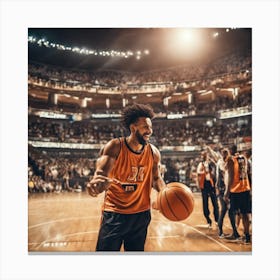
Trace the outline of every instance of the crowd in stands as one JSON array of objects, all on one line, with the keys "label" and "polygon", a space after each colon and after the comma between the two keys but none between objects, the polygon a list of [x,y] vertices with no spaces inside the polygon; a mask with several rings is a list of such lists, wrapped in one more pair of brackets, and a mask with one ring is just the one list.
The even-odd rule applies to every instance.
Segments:
[{"label": "crowd in stands", "polygon": [[[199,145],[203,141],[208,142],[221,143],[225,143],[238,137],[246,137],[250,136],[252,132],[251,127],[251,117],[245,117],[242,125],[235,120],[228,122],[217,121],[213,120],[209,122],[205,121],[189,121],[184,119],[164,121],[158,120],[154,121],[153,126],[153,136],[151,140],[158,146],[184,145],[189,146]],[[110,139],[126,135],[126,131],[119,122],[104,121],[100,122],[94,121],[86,121],[74,122],[44,119],[32,117],[28,124],[28,136],[29,140],[33,140],[57,142],[77,143],[96,144],[104,144]]]},{"label": "crowd in stands", "polygon": [[[30,154],[28,161],[28,191],[31,193],[48,193],[52,192],[56,193],[67,192],[81,192],[86,190],[86,183],[90,180],[94,173],[95,169],[95,164],[97,156],[93,158],[83,158],[73,159],[57,157],[58,158],[42,157],[37,157],[33,154]],[[166,182],[179,181],[191,186],[196,192],[196,187],[194,182],[196,166],[199,159],[199,157],[192,159],[188,158],[174,159],[167,157],[163,157],[162,162],[162,175]]]},{"label": "crowd in stands", "polygon": [[[250,52],[235,52],[215,60],[208,63],[185,65],[164,69],[137,73],[135,72],[126,72],[113,70],[109,71],[96,71],[92,72],[72,69],[72,70],[30,62],[28,66],[29,82],[40,83],[50,86],[71,87],[79,86],[85,89],[89,89],[94,86],[112,87],[120,90],[126,88],[131,85],[141,86],[150,83],[163,83],[176,89],[180,88],[182,89],[198,84],[203,86],[229,82],[235,80],[243,80],[247,79],[251,72],[251,56]],[[220,75],[224,79],[219,79]]]},{"label": "crowd in stands", "polygon": [[93,175],[95,168],[95,159],[80,158],[76,159],[62,158],[53,158],[41,156],[39,157],[34,155],[30,153],[28,160],[28,186],[29,192],[57,192],[57,193],[65,191],[76,192],[80,192],[85,190],[85,182]]},{"label": "crowd in stands", "polygon": [[[75,122],[71,121],[53,120],[35,117],[30,115],[28,125],[28,135],[30,140],[35,140],[77,143],[99,144],[106,143],[110,138],[117,137],[124,135],[125,131],[119,122],[113,122],[107,121],[103,123],[94,122],[89,120],[85,121]],[[175,127],[172,122],[164,122],[164,127],[168,126],[168,129],[163,129],[163,124],[159,121],[154,123],[154,141],[160,145],[179,145],[181,142],[185,145],[194,145],[199,144],[200,139],[212,141],[219,141],[223,142],[231,138],[251,135],[251,123],[240,128],[234,121],[232,124],[222,124],[218,122],[210,126],[203,122],[196,124],[189,125],[186,120],[178,120]],[[184,113],[189,116],[210,115],[214,115],[221,110],[234,109],[247,106],[251,112],[252,97],[251,93],[238,95],[235,99],[224,96],[220,96],[216,98],[212,102],[192,104],[188,104],[185,102],[176,102],[165,108],[160,104],[154,108],[168,113]],[[111,113],[111,110],[106,110],[105,113]],[[120,109],[117,113],[122,113]]]},{"label": "crowd in stands", "polygon": [[56,120],[45,120],[38,118],[28,122],[28,128],[29,140],[41,140],[57,142],[79,143],[96,144],[102,144],[107,142],[111,138],[120,136],[124,134],[124,130],[120,124],[113,123],[109,122],[105,123],[93,123],[89,121],[81,122],[64,122]]},{"label": "crowd in stands", "polygon": [[195,109],[195,114],[201,115],[202,114],[209,114],[209,112],[217,112],[223,110],[234,109],[247,106],[250,110],[251,112],[252,97],[251,93],[247,93],[249,94],[243,94],[239,96],[235,99],[225,96],[220,96],[213,101],[214,102],[200,103],[196,104]]}]

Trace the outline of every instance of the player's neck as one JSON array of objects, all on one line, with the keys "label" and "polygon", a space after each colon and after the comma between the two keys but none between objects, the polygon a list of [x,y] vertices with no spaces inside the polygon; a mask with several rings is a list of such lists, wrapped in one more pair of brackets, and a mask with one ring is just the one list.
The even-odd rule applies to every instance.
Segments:
[{"label": "player's neck", "polygon": [[143,150],[144,146],[143,144],[142,146],[142,144],[138,142],[138,140],[131,135],[127,137],[126,140],[127,143],[132,150],[136,152],[141,152]]}]

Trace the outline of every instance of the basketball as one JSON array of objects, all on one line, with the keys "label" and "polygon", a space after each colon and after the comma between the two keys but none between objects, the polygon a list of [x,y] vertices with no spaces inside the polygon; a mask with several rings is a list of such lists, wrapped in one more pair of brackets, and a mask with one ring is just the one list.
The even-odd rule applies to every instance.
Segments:
[{"label": "basketball", "polygon": [[189,187],[181,183],[177,182],[172,182],[167,184],[167,187],[160,191],[157,198],[157,206],[159,211],[168,219],[172,221],[179,221],[187,219],[193,211],[194,207],[194,198],[192,192]]}]

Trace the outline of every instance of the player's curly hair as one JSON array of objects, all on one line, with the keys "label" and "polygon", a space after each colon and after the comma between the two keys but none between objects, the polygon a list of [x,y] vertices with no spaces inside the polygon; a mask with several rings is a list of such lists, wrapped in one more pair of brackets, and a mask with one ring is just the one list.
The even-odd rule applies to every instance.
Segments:
[{"label": "player's curly hair", "polygon": [[152,107],[150,105],[140,104],[135,103],[135,104],[125,107],[122,113],[122,122],[125,128],[126,127],[129,131],[130,129],[130,125],[136,122],[137,122],[138,118],[142,117],[146,117],[152,119],[154,118],[155,114]]}]

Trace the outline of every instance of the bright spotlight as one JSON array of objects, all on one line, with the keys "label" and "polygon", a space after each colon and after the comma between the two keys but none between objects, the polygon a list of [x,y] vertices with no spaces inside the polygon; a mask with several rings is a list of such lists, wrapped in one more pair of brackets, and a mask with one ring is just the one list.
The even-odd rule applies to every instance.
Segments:
[{"label": "bright spotlight", "polygon": [[172,52],[174,52],[176,56],[185,55],[183,56],[189,55],[193,55],[196,53],[198,53],[202,46],[201,38],[201,34],[199,30],[195,28],[179,28],[174,30],[176,32],[172,33],[174,34],[172,48]]},{"label": "bright spotlight", "polygon": [[218,31],[217,33],[216,31],[213,35],[214,38],[218,37],[219,35]]},{"label": "bright spotlight", "polygon": [[193,30],[191,29],[180,29],[178,33],[178,36],[181,42],[186,43],[190,43],[194,41],[195,39],[195,35]]}]

